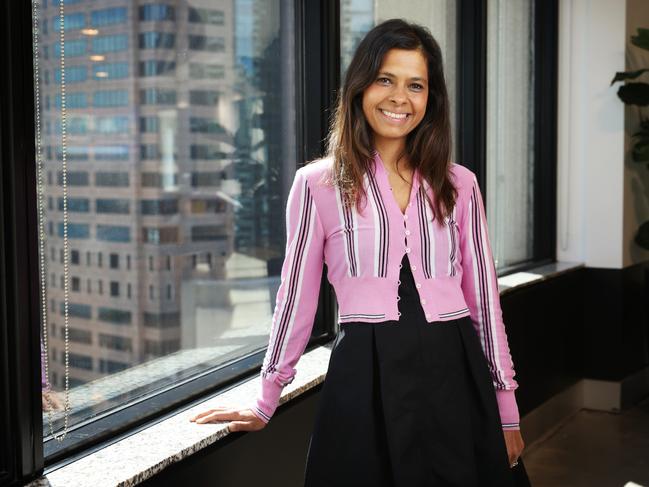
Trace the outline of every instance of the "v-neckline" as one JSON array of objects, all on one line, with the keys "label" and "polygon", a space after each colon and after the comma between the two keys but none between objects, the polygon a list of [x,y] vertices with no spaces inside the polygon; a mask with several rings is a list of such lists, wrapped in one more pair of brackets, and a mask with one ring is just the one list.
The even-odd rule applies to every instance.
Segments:
[{"label": "v-neckline", "polygon": [[390,199],[395,209],[404,217],[408,214],[408,209],[414,201],[415,196],[420,186],[418,169],[414,167],[413,171],[412,182],[408,199],[408,203],[405,210],[402,211],[397,200],[396,199],[392,190],[391,192],[391,187],[389,179],[389,174],[379,153],[375,149],[374,154],[374,161],[376,169],[382,174],[382,180],[384,184],[384,188],[390,195]]}]

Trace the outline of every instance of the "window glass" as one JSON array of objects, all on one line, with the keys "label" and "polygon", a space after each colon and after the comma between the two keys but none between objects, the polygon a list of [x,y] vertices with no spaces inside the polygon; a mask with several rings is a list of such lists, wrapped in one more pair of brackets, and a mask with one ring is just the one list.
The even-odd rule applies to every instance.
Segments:
[{"label": "window glass", "polygon": [[534,223],[534,109],[534,51],[533,46],[534,4],[533,0],[523,0],[511,3],[503,0],[487,1],[487,137],[486,144],[487,166],[487,185],[486,196],[487,216],[496,268],[502,269],[533,259]]},{"label": "window glass", "polygon": [[[47,321],[57,324],[57,333],[48,336],[49,351],[58,350],[49,365],[49,380],[55,392],[62,395],[65,383],[64,337],[65,263],[64,247],[69,249],[69,313],[71,366],[69,376],[72,409],[69,424],[73,426],[210,370],[266,348],[285,249],[285,202],[297,166],[293,18],[292,3],[278,0],[188,0],[184,2],[111,2],[104,6],[96,0],[65,1],[66,46],[62,54],[58,42],[58,3],[49,2],[39,5],[39,35],[38,119],[41,125],[45,208],[47,291]],[[64,244],[63,155],[67,162],[67,248]],[[64,411],[53,411],[55,432],[64,427]],[[61,85],[61,54],[65,63],[65,86]],[[62,143],[63,132],[67,141],[65,154]]]},{"label": "window glass", "polygon": [[456,100],[455,90],[456,78],[457,22],[457,2],[453,0],[433,0],[408,2],[408,8],[404,8],[404,0],[340,0],[340,6],[341,12],[340,31],[341,80],[359,42],[370,29],[382,21],[392,18],[401,18],[424,25],[430,30],[441,49],[444,62],[444,71],[450,103],[453,140],[455,140]]}]

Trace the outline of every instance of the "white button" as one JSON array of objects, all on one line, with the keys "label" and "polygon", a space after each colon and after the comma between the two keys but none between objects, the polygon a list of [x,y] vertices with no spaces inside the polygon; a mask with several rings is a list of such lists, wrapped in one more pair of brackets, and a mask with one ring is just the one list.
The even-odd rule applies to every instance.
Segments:
[{"label": "white button", "polygon": [[422,299],[421,302],[422,304],[426,304],[426,300],[424,299]]},{"label": "white button", "polygon": [[405,247],[405,252],[407,253],[411,253],[410,252],[411,249],[407,247],[406,249]]},{"label": "white button", "polygon": [[397,296],[397,301],[398,301],[402,298],[400,296]]},{"label": "white button", "polygon": [[412,265],[411,268],[412,270],[416,270],[416,266],[414,265]]},{"label": "white button", "polygon": [[410,231],[409,230],[405,230],[405,234],[408,235],[410,235]]},{"label": "white button", "polygon": [[399,268],[401,269],[402,268],[402,264],[399,264]]},{"label": "white button", "polygon": [[404,219],[407,220],[408,219],[408,215],[404,215]]},{"label": "white button", "polygon": [[401,316],[401,312],[397,312],[397,315],[400,316]]},{"label": "white button", "polygon": [[421,284],[420,283],[416,283],[416,287],[419,288],[421,288]]},{"label": "white button", "polygon": [[399,286],[401,283],[401,282],[399,279],[398,282]]}]

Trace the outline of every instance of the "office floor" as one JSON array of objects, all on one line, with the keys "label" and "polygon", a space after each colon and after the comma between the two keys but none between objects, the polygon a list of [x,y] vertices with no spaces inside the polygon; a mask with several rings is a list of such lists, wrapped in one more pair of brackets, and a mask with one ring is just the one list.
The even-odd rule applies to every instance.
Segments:
[{"label": "office floor", "polygon": [[637,405],[618,414],[596,411],[582,410],[552,433],[549,437],[530,447],[523,457],[533,487],[633,487],[637,485],[649,487],[649,397]]}]

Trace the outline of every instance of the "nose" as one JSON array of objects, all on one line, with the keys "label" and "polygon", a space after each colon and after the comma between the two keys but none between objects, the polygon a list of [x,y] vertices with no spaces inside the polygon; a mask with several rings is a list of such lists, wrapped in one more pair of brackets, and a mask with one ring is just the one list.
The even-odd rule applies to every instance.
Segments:
[{"label": "nose", "polygon": [[395,84],[394,88],[390,94],[390,101],[395,102],[393,103],[400,104],[405,103],[407,97],[405,87]]}]

